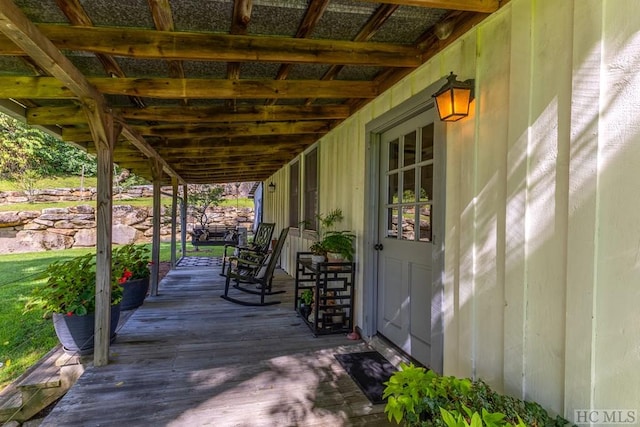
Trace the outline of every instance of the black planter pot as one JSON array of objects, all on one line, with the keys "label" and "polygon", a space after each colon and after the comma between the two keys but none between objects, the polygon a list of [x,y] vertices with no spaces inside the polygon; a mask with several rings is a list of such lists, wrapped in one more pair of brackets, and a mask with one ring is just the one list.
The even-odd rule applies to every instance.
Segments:
[{"label": "black planter pot", "polygon": [[146,278],[130,280],[123,284],[123,296],[120,305],[122,310],[132,310],[142,305],[147,295],[149,287],[149,277]]},{"label": "black planter pot", "polygon": [[[62,314],[54,313],[53,316],[54,328],[58,338],[63,347],[65,353],[72,355],[87,355],[93,353],[94,347],[95,313],[91,313],[83,316],[78,316],[74,314],[70,316]],[[111,320],[110,324],[111,342],[115,340],[116,334],[116,330],[119,320],[121,308],[119,304],[111,306]]]},{"label": "black planter pot", "polygon": [[301,315],[304,319],[307,319],[309,316],[311,312],[311,306],[301,303],[299,307],[299,311]]}]

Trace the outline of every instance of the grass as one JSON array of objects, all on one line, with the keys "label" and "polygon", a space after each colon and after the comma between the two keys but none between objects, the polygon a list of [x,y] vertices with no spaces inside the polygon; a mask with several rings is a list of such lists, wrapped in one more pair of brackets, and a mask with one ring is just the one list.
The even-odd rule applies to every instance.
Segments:
[{"label": "grass", "polygon": [[[77,176],[68,176],[66,177],[50,177],[38,179],[35,184],[35,188],[81,188],[81,177]],[[22,191],[19,181],[9,180],[0,180],[0,191]],[[97,177],[84,177],[84,188],[95,187],[97,186]]]},{"label": "grass", "polygon": [[[82,205],[89,205],[95,207],[96,203],[95,200],[89,200],[85,201],[71,201],[51,202],[29,203],[17,203],[0,205],[0,211],[23,211],[42,210],[48,208],[61,208]],[[152,207],[152,198],[143,198],[125,199],[121,200],[116,197],[113,201],[113,205],[129,205],[139,207]],[[227,199],[222,202],[220,206],[229,206],[234,207],[249,208],[253,207],[253,199],[245,198],[241,198],[236,201],[236,199]],[[167,206],[171,206],[171,197],[161,197],[161,204]]]},{"label": "grass", "polygon": [[[95,249],[73,249],[54,251],[0,255],[0,364],[0,390],[14,380],[55,346],[58,342],[50,319],[43,319],[41,311],[24,312],[24,306],[33,288],[44,283],[44,278],[39,276],[49,263],[74,257],[96,250]],[[224,247],[212,247],[204,248],[196,252],[188,243],[187,248],[187,256],[220,256]],[[170,261],[170,243],[161,243],[160,261]],[[180,247],[178,242],[178,252]]]}]

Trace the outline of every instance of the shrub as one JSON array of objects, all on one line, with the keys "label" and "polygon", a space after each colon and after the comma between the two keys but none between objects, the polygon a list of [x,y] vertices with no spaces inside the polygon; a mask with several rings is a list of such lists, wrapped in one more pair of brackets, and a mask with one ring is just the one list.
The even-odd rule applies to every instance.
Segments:
[{"label": "shrub", "polygon": [[569,422],[561,417],[552,418],[539,404],[496,393],[485,382],[439,375],[435,372],[411,365],[401,364],[401,368],[385,383],[386,387],[383,397],[388,398],[385,410],[390,420],[395,420],[399,425],[403,420],[407,426],[494,426],[523,425],[535,427],[564,426]]}]

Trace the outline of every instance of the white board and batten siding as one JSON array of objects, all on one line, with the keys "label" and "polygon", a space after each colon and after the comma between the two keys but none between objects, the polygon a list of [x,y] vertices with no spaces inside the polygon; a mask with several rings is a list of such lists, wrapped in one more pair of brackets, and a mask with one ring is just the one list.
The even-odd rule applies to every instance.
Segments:
[{"label": "white board and batten siding", "polygon": [[[444,326],[444,373],[485,379],[496,389],[540,403],[547,409],[573,419],[575,409],[640,409],[640,215],[640,168],[640,27],[635,0],[608,2],[592,0],[512,0],[504,7],[320,140],[320,211],[341,207],[347,217],[343,225],[358,234],[358,261],[363,259],[366,238],[366,124],[453,71],[461,79],[476,78],[476,96],[471,117],[447,127]],[[288,171],[284,168],[272,177],[278,188],[270,205],[267,194],[265,216],[286,224]],[[363,321],[364,266],[358,266],[356,323]],[[295,251],[307,244],[299,239],[286,253],[285,264],[292,273]]]}]

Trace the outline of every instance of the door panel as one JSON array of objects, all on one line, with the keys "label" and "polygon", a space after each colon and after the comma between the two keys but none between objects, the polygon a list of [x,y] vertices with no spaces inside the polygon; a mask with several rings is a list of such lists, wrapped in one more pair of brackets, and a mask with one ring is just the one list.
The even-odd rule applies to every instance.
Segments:
[{"label": "door panel", "polygon": [[430,109],[381,134],[379,196],[380,201],[378,241],[384,246],[378,253],[378,304],[377,327],[379,332],[417,360],[428,365],[430,361],[431,331],[431,290],[433,270],[432,265],[432,226],[434,171],[436,165],[434,157],[434,110]]}]

